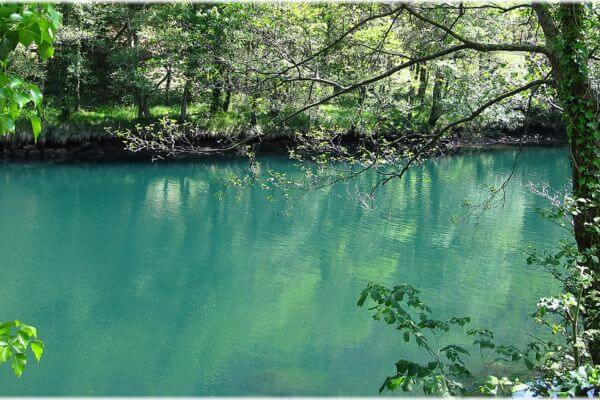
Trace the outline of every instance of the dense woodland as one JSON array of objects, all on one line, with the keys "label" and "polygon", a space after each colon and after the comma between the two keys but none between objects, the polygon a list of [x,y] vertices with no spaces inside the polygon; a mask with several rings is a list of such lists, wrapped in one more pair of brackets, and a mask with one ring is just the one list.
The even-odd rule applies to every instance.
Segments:
[{"label": "dense woodland", "polygon": [[[8,70],[38,84],[45,97],[44,117],[50,138],[104,134],[104,126],[122,126],[165,116],[193,123],[201,130],[215,134],[246,134],[250,128],[276,122],[278,134],[317,128],[353,135],[425,131],[471,113],[477,106],[532,79],[546,79],[550,71],[543,54],[514,51],[481,51],[471,48],[453,50],[443,57],[418,59],[460,42],[453,35],[467,35],[482,42],[543,43],[543,33],[529,7],[471,6],[421,6],[412,13],[395,4],[209,4],[187,3],[165,4],[116,4],[60,4],[55,7],[62,15],[62,25],[56,35],[54,57],[41,61],[31,49],[20,48],[11,55]],[[496,134],[510,132],[553,134],[565,130],[554,104],[546,95],[549,89],[541,85],[531,92],[521,92],[490,108],[466,127],[456,127],[465,135]],[[318,102],[335,93],[336,98],[296,114],[305,105]],[[429,17],[454,29],[451,34],[427,22]],[[597,64],[592,61],[592,84],[598,87]],[[346,90],[353,85],[376,77],[372,83]],[[396,65],[411,64],[390,74]]]},{"label": "dense woodland", "polygon": [[[540,299],[533,319],[553,333],[551,339],[534,339],[526,350],[494,342],[494,334],[482,328],[466,328],[463,333],[473,339],[471,352],[454,342],[441,347],[437,339],[451,329],[467,327],[471,319],[462,315],[439,321],[410,284],[400,283],[391,289],[371,282],[359,297],[358,306],[370,303],[374,319],[395,327],[406,341],[416,343],[431,360],[425,364],[401,358],[395,365],[395,373],[384,380],[381,390],[418,390],[426,394],[452,395],[479,392],[496,395],[525,390],[542,395],[598,395],[600,387],[600,169],[599,88],[600,9],[597,4],[493,3],[412,4],[408,3],[318,4],[63,4],[52,6],[4,5],[2,10],[0,129],[10,141],[33,139],[37,147],[53,142],[79,141],[103,137],[114,139],[133,152],[146,151],[159,157],[238,152],[250,157],[250,178],[234,182],[239,186],[257,183],[255,148],[269,138],[288,135],[296,141],[288,154],[299,163],[301,171],[319,187],[350,180],[369,170],[378,177],[369,196],[380,186],[402,179],[408,169],[443,151],[443,139],[520,132],[544,133],[565,130],[573,176],[569,193],[559,195],[544,188],[531,188],[554,206],[542,215],[568,230],[569,236],[552,254],[532,252],[526,261],[543,266],[561,285],[560,295]],[[12,360],[15,373],[22,374],[28,344],[38,360],[43,350],[34,329],[17,321],[0,325],[0,336],[14,347],[0,345],[0,361]],[[495,353],[500,361],[523,362],[530,372],[517,377],[489,377],[484,383],[476,382],[462,359],[483,350]],[[499,188],[490,189],[490,200],[473,206],[485,209],[492,205],[510,181],[510,176]],[[273,174],[268,180],[270,185],[293,186],[286,176]],[[322,177],[321,173],[341,164],[347,168]],[[341,139],[355,138],[351,146]]]}]

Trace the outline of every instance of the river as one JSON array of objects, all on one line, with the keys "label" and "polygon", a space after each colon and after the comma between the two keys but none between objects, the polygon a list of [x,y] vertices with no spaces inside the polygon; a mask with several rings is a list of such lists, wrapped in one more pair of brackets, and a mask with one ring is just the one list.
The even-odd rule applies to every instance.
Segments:
[{"label": "river", "polygon": [[[529,243],[550,250],[564,234],[535,213],[546,201],[528,192],[527,181],[546,182],[559,189],[569,180],[569,159],[565,148],[525,148],[521,154],[503,206],[489,210],[475,223],[452,222],[452,216],[463,213],[462,200],[484,198],[486,185],[499,184],[512,167],[516,149],[467,153],[444,157],[411,170],[401,182],[391,182],[376,193],[376,207],[367,210],[347,195],[357,186],[366,189],[374,177],[368,174],[353,183],[309,192],[300,199],[288,201],[257,186],[243,191],[223,190],[224,176],[244,173],[245,160],[221,160],[190,163],[38,164],[0,164],[0,249],[3,276],[0,303],[1,320],[18,318],[37,327],[47,349],[39,365],[31,358],[21,379],[14,378],[8,364],[0,367],[0,394],[14,395],[374,395],[399,358],[425,359],[412,343],[406,344],[397,330],[371,320],[368,309],[355,306],[360,292],[369,281],[392,285],[403,280],[422,290],[421,297],[434,311],[435,317],[472,316],[473,324],[496,331],[499,343],[524,345],[535,327],[530,317],[538,297],[554,294],[557,286],[548,275],[526,263],[522,251]],[[281,157],[260,158],[263,167],[294,174],[294,164]],[[473,356],[474,371],[489,372]]]}]

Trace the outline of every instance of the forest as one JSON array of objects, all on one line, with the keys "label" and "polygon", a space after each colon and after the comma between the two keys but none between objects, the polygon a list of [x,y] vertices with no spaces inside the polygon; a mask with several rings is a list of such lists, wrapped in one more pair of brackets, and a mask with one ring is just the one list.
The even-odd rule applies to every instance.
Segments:
[{"label": "forest", "polygon": [[[39,393],[8,385],[3,388],[11,394],[113,395],[375,395],[377,390],[428,395],[594,396],[600,395],[600,4],[592,3],[13,3],[0,5],[0,176],[7,185],[0,196],[6,205],[0,219],[19,227],[16,238],[31,240],[33,234],[41,249],[59,246],[65,253],[65,268],[87,264],[81,248],[112,260],[104,265],[132,295],[113,304],[104,298],[77,303],[79,312],[47,319],[39,307],[25,302],[0,301],[0,307],[20,314],[0,325],[0,363],[9,362],[12,370],[20,378],[26,366],[28,349],[39,362],[47,345],[49,350],[61,345],[37,336],[41,325],[51,332],[61,331],[46,320],[96,325],[86,318],[91,309],[101,314],[100,321],[144,339],[146,323],[118,325],[121,320],[106,310],[121,310],[124,316],[136,306],[135,296],[149,295],[144,288],[166,303],[183,296],[191,302],[172,306],[177,310],[191,310],[173,323],[193,338],[189,353],[177,353],[183,362],[212,372],[201,379],[206,386],[193,387],[192,378],[170,376],[174,389],[149,384],[142,389],[128,386],[126,392],[98,387],[68,391],[68,385],[43,387]],[[215,366],[230,357],[233,348],[245,355],[254,346],[271,341],[280,346],[276,354],[292,351],[267,327],[294,326],[288,319],[291,314],[302,314],[319,335],[291,335],[313,357],[314,366],[306,366],[300,357],[292,367],[273,355],[273,359],[242,358],[237,384],[228,368]],[[210,345],[201,320],[189,324],[199,304],[191,282],[209,298],[206,305],[247,325],[248,336]],[[348,363],[351,349],[385,342],[385,351],[374,351],[370,371],[361,373],[374,386],[342,389],[342,380],[353,381],[352,373],[331,371],[321,356]],[[3,227],[0,250],[14,256],[7,258],[7,269],[35,274],[37,261],[15,254],[10,232]],[[321,328],[341,329],[355,334],[353,345],[330,337],[336,352],[319,351]],[[39,286],[40,292],[48,291],[48,309],[62,310],[59,286]],[[38,225],[63,234],[63,240],[44,235],[37,226],[40,216],[62,215],[69,224],[43,219]],[[81,275],[111,293],[111,284],[92,267]],[[237,291],[246,284],[222,275],[234,267],[236,277],[249,275],[248,299]],[[499,306],[476,289],[491,282],[491,288],[506,304]],[[257,322],[231,309],[261,299],[252,312]],[[206,315],[212,329],[225,324],[227,332],[237,331],[229,320]],[[352,324],[357,305],[376,320]],[[161,268],[167,266],[183,280],[168,290],[170,279]],[[276,263],[296,267],[301,273],[262,269]],[[38,274],[56,267],[52,258],[41,261]],[[464,290],[466,302],[480,307],[450,305]],[[479,267],[469,263],[477,257],[495,257]],[[322,268],[318,280],[302,261]],[[111,244],[102,252],[86,242]],[[274,314],[272,320],[259,312],[264,305]],[[202,277],[194,275],[194,266],[208,269]],[[251,365],[261,364],[256,384]],[[296,227],[284,235],[285,221]],[[44,359],[35,373],[42,379]],[[327,319],[312,321],[322,310]],[[515,299],[533,303],[531,310]],[[13,318],[25,318],[39,329]]]},{"label": "forest", "polygon": [[[61,4],[56,7],[62,15],[62,25],[55,35],[53,58],[42,59],[31,49],[19,47],[9,56],[8,71],[38,85],[45,96],[44,117],[48,140],[65,140],[72,135],[103,136],[105,126],[119,126],[166,117],[191,123],[209,135],[243,135],[251,126],[263,129],[273,122],[279,135],[293,136],[295,130],[322,129],[352,136],[424,131],[469,114],[476,106],[533,80],[547,80],[549,68],[542,53],[533,52],[470,48],[452,35],[465,32],[483,42],[541,43],[544,36],[527,6],[506,11],[502,7],[486,6],[474,9],[454,6],[442,6],[408,12],[398,5],[374,4],[229,4],[211,5],[195,3],[156,4]],[[564,125],[543,83],[532,92],[522,91],[481,114],[466,127],[456,127],[466,135],[522,134],[525,118],[533,133],[564,136]],[[429,17],[454,28],[451,34],[428,22]],[[430,53],[449,52],[429,60]],[[301,112],[301,107],[324,101]],[[373,82],[351,87],[371,78]],[[408,64],[394,72],[394,66]]]}]

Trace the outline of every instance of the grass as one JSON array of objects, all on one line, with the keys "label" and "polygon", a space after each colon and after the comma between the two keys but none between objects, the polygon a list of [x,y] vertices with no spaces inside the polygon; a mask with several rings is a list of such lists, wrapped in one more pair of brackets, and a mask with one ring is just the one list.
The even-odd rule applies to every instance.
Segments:
[{"label": "grass", "polygon": [[[59,109],[49,104],[44,108],[43,127],[40,139],[42,143],[54,143],[63,145],[69,142],[78,142],[99,140],[110,138],[106,128],[121,129],[133,127],[137,124],[145,124],[154,122],[164,117],[175,119],[180,116],[180,106],[155,105],[150,108],[151,118],[145,121],[137,120],[137,108],[130,105],[103,105],[83,108],[78,111],[72,113],[68,120],[64,120]],[[211,115],[209,111],[209,105],[205,103],[191,103],[188,108],[188,122],[196,124],[213,136],[228,136],[243,133],[245,128],[249,126],[251,118],[251,113],[248,107],[240,106],[230,111],[218,111]],[[325,105],[321,107],[318,123],[323,129],[331,131],[346,132],[352,127],[365,122],[365,115],[355,115],[352,108],[330,105]],[[16,133],[0,139],[0,141],[8,141],[20,143],[32,143],[32,137],[28,114],[26,111],[17,122]],[[290,137],[297,130],[305,131],[310,125],[308,115],[300,115],[286,122],[288,127],[277,132],[275,136],[284,137]],[[267,126],[271,116],[264,114],[258,116],[258,126]],[[283,110],[284,115],[294,110]]]},{"label": "grass", "polygon": [[[110,137],[105,128],[120,128],[133,127],[138,121],[136,107],[125,105],[104,105],[83,108],[78,111],[72,113],[68,120],[64,120],[59,109],[48,104],[43,111],[43,127],[40,142],[59,143],[91,141]],[[26,110],[16,122],[16,132],[0,138],[0,142],[28,143],[33,142],[29,117],[34,114],[32,110]],[[151,120],[157,120],[165,116],[172,118],[177,118],[181,112],[179,106],[169,106],[159,105],[151,107]],[[204,105],[200,104],[192,104],[189,108],[190,120],[202,113]]]}]

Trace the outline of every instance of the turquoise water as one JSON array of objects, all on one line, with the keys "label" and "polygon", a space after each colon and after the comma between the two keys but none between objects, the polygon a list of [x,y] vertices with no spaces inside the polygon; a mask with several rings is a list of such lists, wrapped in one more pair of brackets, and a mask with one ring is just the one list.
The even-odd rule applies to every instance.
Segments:
[{"label": "turquoise water", "polygon": [[[570,172],[565,149],[524,149],[508,191],[506,206],[489,211],[476,225],[450,222],[451,217],[461,212],[463,199],[482,197],[482,185],[498,184],[513,165],[515,149],[449,156],[411,171],[402,182],[392,182],[377,193],[377,207],[368,211],[347,195],[357,186],[367,188],[374,178],[365,174],[359,182],[311,192],[296,201],[267,200],[267,192],[257,187],[242,192],[223,190],[222,179],[229,173],[243,173],[245,161],[220,161],[191,163],[78,165],[0,164],[0,250],[3,274],[0,313],[1,320],[18,318],[36,326],[47,347],[41,364],[31,362],[21,379],[15,379],[7,365],[0,368],[0,394],[11,395],[375,395],[382,380],[393,371],[395,360],[420,354],[393,329],[371,320],[368,310],[355,307],[358,295],[369,280],[390,285],[403,280],[421,289],[423,298],[434,310],[436,316],[471,315],[475,325],[495,330],[502,344],[524,344],[533,326],[529,317],[539,296],[552,294],[555,286],[546,274],[525,265],[521,250],[531,242],[548,249],[563,235],[553,225],[542,220],[534,210],[545,202],[527,191],[527,181],[545,181],[557,188],[566,184]],[[283,158],[264,158],[263,166],[294,174],[294,166]]]}]

